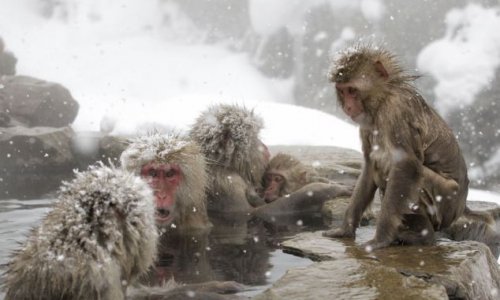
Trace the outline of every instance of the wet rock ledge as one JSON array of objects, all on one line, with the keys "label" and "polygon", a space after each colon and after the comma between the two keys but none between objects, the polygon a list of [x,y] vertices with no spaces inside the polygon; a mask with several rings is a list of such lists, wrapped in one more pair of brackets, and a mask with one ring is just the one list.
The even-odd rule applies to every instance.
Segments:
[{"label": "wet rock ledge", "polygon": [[487,247],[483,244],[475,242],[457,242],[446,240],[439,241],[437,245],[424,247],[408,246],[391,247],[367,253],[359,246],[374,235],[374,228],[372,226],[359,228],[356,241],[324,238],[320,232],[301,233],[294,238],[283,243],[283,251],[308,258],[316,262],[312,265],[302,268],[291,269],[270,288],[253,299],[333,299],[405,299],[500,299],[500,272],[496,261]]},{"label": "wet rock ledge", "polygon": [[[497,262],[486,245],[473,241],[459,242],[447,240],[439,240],[435,246],[396,246],[367,253],[361,246],[375,235],[375,218],[380,208],[379,199],[376,198],[372,209],[373,216],[367,222],[368,226],[358,228],[356,240],[332,239],[323,237],[320,231],[301,233],[281,244],[284,252],[311,259],[315,263],[306,267],[291,269],[270,288],[253,299],[260,299],[388,299],[500,299],[500,273]],[[292,154],[305,163],[313,165],[321,175],[336,181],[353,184],[361,168],[361,153],[352,150],[329,147],[270,146],[271,153],[283,152]],[[323,206],[323,215],[334,224],[339,224],[350,200],[342,197],[330,200]],[[499,208],[496,204],[477,201],[467,203],[471,209],[497,212]]]}]

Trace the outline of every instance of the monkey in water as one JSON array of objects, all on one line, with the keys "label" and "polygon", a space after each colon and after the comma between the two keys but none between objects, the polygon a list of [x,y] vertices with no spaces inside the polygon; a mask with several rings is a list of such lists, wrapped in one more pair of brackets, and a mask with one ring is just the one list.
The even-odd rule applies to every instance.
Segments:
[{"label": "monkey in water", "polygon": [[125,299],[126,288],[149,269],[156,257],[158,235],[154,215],[154,198],[151,190],[146,182],[130,173],[116,168],[101,166],[91,166],[88,171],[78,173],[73,181],[64,183],[60,189],[58,199],[53,208],[44,218],[39,226],[32,230],[24,246],[15,253],[8,264],[5,277],[6,300],[39,299],[104,299],[108,300]]},{"label": "monkey in water", "polygon": [[373,200],[375,191],[379,189],[382,199],[382,205],[376,228],[375,237],[364,246],[367,251],[385,247],[394,243],[409,244],[432,244],[434,240],[434,233],[448,228],[462,215],[480,222],[493,223],[492,217],[485,213],[474,212],[467,208],[466,203],[469,181],[465,162],[454,134],[441,117],[425,101],[412,84],[417,77],[406,73],[392,53],[385,49],[363,45],[358,45],[338,54],[329,75],[330,81],[335,84],[338,101],[345,113],[360,126],[360,132],[364,162],[362,172],[356,184],[350,205],[346,212],[342,227],[322,233],[328,237],[346,237],[353,238],[363,212]]},{"label": "monkey in water", "polygon": [[209,182],[207,190],[208,211],[214,213],[242,213],[263,218],[272,218],[278,215],[286,215],[291,216],[304,213],[310,210],[317,211],[326,200],[345,195],[350,195],[350,190],[336,185],[319,182],[312,182],[294,191],[287,197],[274,197],[271,204],[260,195],[263,191],[262,180],[269,162],[270,154],[267,147],[259,137],[260,132],[263,127],[263,120],[251,110],[238,105],[219,104],[211,106],[198,117],[190,130],[190,138],[198,144],[205,156],[208,166]]},{"label": "monkey in water", "polygon": [[131,139],[129,144],[120,157],[123,168],[140,176],[148,182],[154,193],[156,210],[155,218],[157,226],[163,230],[174,230],[180,232],[204,231],[212,227],[207,215],[206,192],[208,181],[205,159],[198,145],[174,132],[163,134],[156,132]]}]

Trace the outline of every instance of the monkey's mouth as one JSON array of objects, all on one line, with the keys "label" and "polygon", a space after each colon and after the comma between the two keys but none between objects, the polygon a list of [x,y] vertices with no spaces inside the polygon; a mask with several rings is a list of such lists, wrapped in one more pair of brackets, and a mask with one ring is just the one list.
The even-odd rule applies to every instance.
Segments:
[{"label": "monkey's mouth", "polygon": [[156,211],[155,215],[156,223],[160,225],[166,225],[170,224],[173,220],[173,216],[170,212],[170,210],[163,208],[158,208]]}]

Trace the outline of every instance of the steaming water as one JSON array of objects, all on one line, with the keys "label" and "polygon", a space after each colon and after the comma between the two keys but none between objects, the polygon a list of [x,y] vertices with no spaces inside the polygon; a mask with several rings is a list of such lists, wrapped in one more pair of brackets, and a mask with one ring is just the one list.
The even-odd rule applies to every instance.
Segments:
[{"label": "steaming water", "polygon": [[[161,239],[168,245],[160,247],[161,256],[156,270],[149,281],[154,285],[162,279],[167,279],[174,275],[176,281],[186,283],[213,280],[233,280],[250,286],[250,290],[243,292],[244,296],[251,296],[261,292],[282,276],[288,268],[306,266],[312,263],[310,260],[283,253],[279,248],[279,243],[287,233],[283,232],[279,235],[271,234],[268,228],[262,224],[249,225],[246,221],[237,225],[233,224],[229,226],[216,226],[208,236],[200,237],[172,237]],[[32,227],[38,225],[42,218],[50,209],[53,199],[41,199],[37,200],[0,200],[0,271],[3,272],[10,253],[25,241],[27,235]],[[4,293],[0,293],[0,299],[4,299]]]}]

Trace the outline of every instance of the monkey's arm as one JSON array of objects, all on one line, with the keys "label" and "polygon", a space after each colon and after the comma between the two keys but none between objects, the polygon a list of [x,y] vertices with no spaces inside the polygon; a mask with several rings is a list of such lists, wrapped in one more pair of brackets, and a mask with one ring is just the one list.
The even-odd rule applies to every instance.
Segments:
[{"label": "monkey's arm", "polygon": [[259,194],[253,187],[249,185],[247,188],[246,193],[246,197],[249,204],[253,207],[258,207],[266,204],[265,199],[260,196],[259,195]]},{"label": "monkey's arm", "polygon": [[375,192],[377,188],[373,179],[373,174],[369,160],[366,160],[361,174],[357,181],[351,201],[351,202],[345,214],[342,227],[324,232],[322,236],[331,237],[354,237],[356,229],[359,225],[363,213],[371,202],[373,201]]},{"label": "monkey's arm", "polygon": [[320,210],[324,202],[330,199],[340,196],[348,196],[352,193],[350,189],[337,184],[315,182],[317,183],[311,183],[286,196],[281,197],[274,201],[265,205],[260,206],[253,210],[251,214],[258,217],[265,218],[280,215],[303,213]]}]

